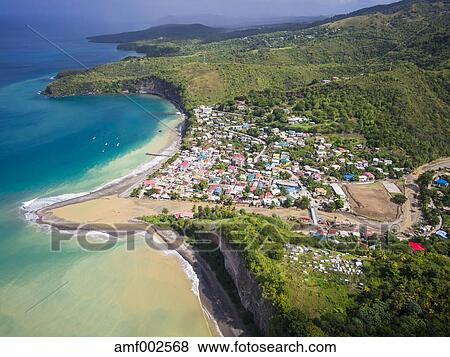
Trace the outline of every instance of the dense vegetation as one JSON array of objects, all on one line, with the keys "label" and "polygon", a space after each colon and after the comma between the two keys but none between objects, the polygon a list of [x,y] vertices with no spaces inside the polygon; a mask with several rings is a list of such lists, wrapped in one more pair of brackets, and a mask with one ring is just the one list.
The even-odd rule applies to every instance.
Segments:
[{"label": "dense vegetation", "polygon": [[[394,237],[384,238],[370,237],[370,243],[379,246],[383,250],[371,250],[360,244],[352,245],[334,244],[292,232],[291,224],[275,216],[269,217],[237,211],[234,207],[196,207],[194,220],[177,219],[167,214],[156,217],[144,217],[148,222],[169,226],[186,236],[193,247],[203,251],[207,249],[209,262],[231,289],[233,284],[226,273],[220,252],[210,247],[217,247],[217,231],[223,240],[239,251],[247,267],[259,284],[263,295],[275,308],[275,314],[272,320],[272,335],[309,336],[445,336],[449,334],[450,318],[449,287],[450,259],[447,255],[449,243],[442,239],[427,243],[427,252],[412,253],[406,242],[397,241]],[[352,283],[347,283],[337,274],[326,274],[310,271],[306,276],[302,269],[285,256],[285,243],[305,246],[332,252],[346,253],[364,260],[364,274]],[[207,231],[213,232],[208,236]]]},{"label": "dense vegetation", "polygon": [[88,37],[88,40],[93,42],[108,43],[126,43],[144,40],[151,40],[163,37],[169,40],[178,39],[189,39],[202,38],[206,36],[213,36],[224,31],[221,29],[211,27],[200,24],[174,24],[172,25],[163,25],[152,27],[139,31],[125,32],[117,34],[107,35],[103,35]]},{"label": "dense vegetation", "polygon": [[450,271],[449,258],[438,254],[429,253],[421,254],[381,252],[374,254],[370,264],[366,264],[365,271],[367,288],[360,294],[355,297],[354,303],[343,316],[336,314],[322,317],[319,321],[319,326],[332,335],[344,334],[360,336],[449,336],[449,319],[450,307],[448,301],[449,288],[448,277]]},{"label": "dense vegetation", "polygon": [[[297,93],[296,112],[315,118],[319,125],[314,129],[326,133],[354,133],[364,135],[370,147],[379,147],[399,158],[399,165],[409,168],[440,156],[450,155],[450,150],[447,139],[450,133],[449,63],[450,51],[448,3],[440,1],[409,0],[364,10],[310,27],[304,25],[286,30],[211,42],[195,39],[157,39],[127,44],[128,48],[140,49],[153,57],[123,59],[119,62],[98,67],[80,74],[66,75],[50,85],[47,92],[55,96],[92,93],[117,92],[136,86],[147,79],[158,77],[178,87],[188,109],[201,104],[216,104],[235,97],[248,95],[251,91],[289,93]],[[319,81],[334,76],[347,78],[324,86]]]},{"label": "dense vegetation", "polygon": [[[417,183],[419,186],[419,199],[421,203],[421,210],[423,214],[425,222],[430,225],[434,226],[438,225],[441,219],[444,219],[443,226],[447,230],[450,228],[448,222],[444,221],[448,215],[448,211],[444,211],[444,207],[450,207],[450,187],[438,187],[433,184],[433,179],[435,176],[435,171],[429,171],[424,173],[418,178]],[[444,178],[450,179],[449,175],[444,176]]]}]

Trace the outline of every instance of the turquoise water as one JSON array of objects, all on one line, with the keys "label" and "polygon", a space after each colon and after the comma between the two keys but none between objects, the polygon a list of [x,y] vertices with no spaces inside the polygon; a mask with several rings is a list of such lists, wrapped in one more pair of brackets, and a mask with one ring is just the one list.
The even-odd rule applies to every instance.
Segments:
[{"label": "turquoise water", "polygon": [[[142,108],[155,113],[165,121],[175,118],[176,109],[167,101],[154,97],[133,96],[133,102],[122,96],[48,98],[36,93],[47,84],[48,80],[40,78],[17,83],[0,88],[0,165],[9,170],[4,170],[0,179],[1,195],[3,200],[17,202],[35,196],[37,192],[48,195],[61,194],[60,185],[67,186],[68,181],[77,181],[84,176],[87,171],[99,165],[104,165],[141,146],[151,138],[156,135],[161,123],[148,115]],[[106,177],[99,177],[97,184],[101,184]],[[118,172],[111,176],[117,177],[122,173]],[[88,186],[92,188],[92,182]]]},{"label": "turquoise water", "polygon": [[[169,129],[147,114],[142,107],[158,116],[164,124],[172,124],[177,121],[176,110],[169,102],[155,97],[133,96],[139,106],[120,96],[79,97],[51,99],[38,94],[48,83],[57,70],[77,66],[47,44],[25,43],[5,37],[0,42],[0,195],[0,336],[102,335],[206,335],[208,331],[197,297],[191,290],[192,284],[174,256],[166,257],[144,248],[132,253],[124,251],[122,244],[105,253],[91,253],[81,250],[74,241],[67,242],[60,253],[50,252],[50,235],[42,229],[25,221],[20,211],[21,203],[31,199],[92,190],[103,184],[128,173],[149,159],[145,154],[145,150],[151,150],[152,140]],[[82,38],[63,42],[66,50],[77,55],[90,65],[115,60],[127,54],[115,50],[113,46],[87,44]]]}]

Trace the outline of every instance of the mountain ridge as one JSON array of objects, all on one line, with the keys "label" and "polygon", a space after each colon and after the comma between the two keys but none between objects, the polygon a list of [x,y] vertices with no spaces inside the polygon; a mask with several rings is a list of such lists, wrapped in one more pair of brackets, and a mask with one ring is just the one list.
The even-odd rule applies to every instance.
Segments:
[{"label": "mountain ridge", "polygon": [[[283,31],[292,31],[314,27],[327,24],[354,17],[378,13],[387,14],[391,14],[402,10],[407,6],[418,3],[435,3],[443,1],[441,0],[404,0],[393,3],[372,6],[350,12],[312,21],[307,21],[316,17],[297,17],[299,21],[279,23],[254,24],[237,28],[216,27],[208,26],[199,22],[197,23],[179,23],[163,24],[149,27],[143,30],[121,32],[121,33],[90,36],[86,38],[91,42],[106,43],[125,43],[152,40],[163,38],[167,40],[180,40],[197,39],[205,41],[217,41],[255,35],[262,33],[269,33]],[[296,16],[285,18],[294,20]]]}]

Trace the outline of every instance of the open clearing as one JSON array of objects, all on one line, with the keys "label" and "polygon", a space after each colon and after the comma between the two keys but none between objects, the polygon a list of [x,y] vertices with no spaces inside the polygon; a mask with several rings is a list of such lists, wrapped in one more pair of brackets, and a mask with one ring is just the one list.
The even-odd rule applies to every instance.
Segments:
[{"label": "open clearing", "polygon": [[341,186],[348,196],[352,210],[358,215],[365,216],[365,217],[381,221],[392,221],[397,218],[399,209],[396,204],[392,203],[390,200],[390,196],[383,185],[379,182],[371,184],[346,184]]}]

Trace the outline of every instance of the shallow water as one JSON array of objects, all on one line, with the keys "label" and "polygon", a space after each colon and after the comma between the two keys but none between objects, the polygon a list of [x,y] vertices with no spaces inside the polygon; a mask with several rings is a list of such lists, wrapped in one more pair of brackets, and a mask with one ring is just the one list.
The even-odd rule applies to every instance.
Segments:
[{"label": "shallow water", "polygon": [[[37,94],[48,84],[52,68],[59,71],[67,59],[52,50],[37,46],[18,50],[15,56],[13,45],[1,54],[2,71],[9,71],[0,84],[0,276],[0,336],[42,336],[189,335],[210,335],[198,298],[192,290],[193,283],[176,257],[153,251],[139,243],[135,252],[128,252],[122,243],[105,252],[85,252],[72,240],[65,243],[61,252],[50,252],[50,235],[40,227],[27,223],[21,215],[19,208],[23,202],[36,198],[92,190],[103,184],[126,174],[150,159],[144,152],[160,149],[161,139],[179,120],[174,107],[167,101],[154,97],[134,97],[140,107],[120,96],[81,97],[50,99]],[[75,50],[89,60],[90,50],[95,57],[116,59],[123,55],[113,49],[77,41]],[[143,111],[141,106],[158,115],[163,123],[156,121]]]}]

